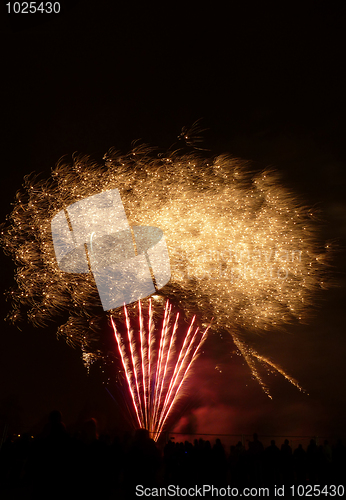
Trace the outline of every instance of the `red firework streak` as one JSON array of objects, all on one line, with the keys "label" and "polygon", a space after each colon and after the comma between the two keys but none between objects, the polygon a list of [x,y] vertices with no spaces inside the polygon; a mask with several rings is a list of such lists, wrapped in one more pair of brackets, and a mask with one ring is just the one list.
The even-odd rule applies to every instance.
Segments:
[{"label": "red firework streak", "polygon": [[134,333],[126,306],[124,305],[126,332],[123,336],[118,331],[113,319],[111,320],[134,410],[139,427],[147,429],[153,437],[157,441],[181,393],[182,387],[205,339],[210,327],[210,323],[204,332],[200,332],[199,327],[194,327],[195,315],[192,319],[183,340],[182,345],[178,346],[179,342],[177,337],[179,313],[172,319],[172,307],[169,301],[166,302],[162,327],[158,338],[155,334],[155,329],[151,299],[149,299],[148,318],[146,323],[143,317],[141,302],[138,302],[138,312],[139,332]]}]

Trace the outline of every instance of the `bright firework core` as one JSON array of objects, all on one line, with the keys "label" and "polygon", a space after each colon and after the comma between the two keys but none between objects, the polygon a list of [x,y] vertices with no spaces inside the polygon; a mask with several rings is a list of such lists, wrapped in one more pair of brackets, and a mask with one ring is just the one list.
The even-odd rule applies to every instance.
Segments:
[{"label": "bright firework core", "polygon": [[180,395],[184,383],[204,341],[209,327],[201,334],[198,327],[194,327],[195,317],[193,317],[185,335],[183,343],[179,346],[177,335],[179,313],[176,314],[174,321],[172,321],[171,306],[167,300],[162,325],[159,336],[155,331],[151,300],[149,300],[147,321],[144,321],[140,300],[138,304],[139,310],[139,324],[136,328],[136,332],[132,329],[126,305],[124,308],[124,313],[126,325],[126,335],[122,337],[118,331],[112,317],[111,320],[133,406],[139,427],[147,429],[155,441],[157,441]]}]

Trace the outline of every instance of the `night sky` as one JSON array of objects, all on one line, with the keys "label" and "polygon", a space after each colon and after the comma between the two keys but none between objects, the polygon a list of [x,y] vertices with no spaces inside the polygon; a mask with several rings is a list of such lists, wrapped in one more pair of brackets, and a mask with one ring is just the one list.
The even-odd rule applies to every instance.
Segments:
[{"label": "night sky", "polygon": [[[224,10],[215,3],[203,5],[153,8],[143,1],[140,7],[134,3],[87,0],[62,3],[63,13],[59,15],[8,16],[3,2],[1,16],[1,143],[1,221],[5,221],[24,176],[35,170],[48,178],[51,168],[63,156],[69,161],[74,152],[86,154],[99,163],[111,146],[126,153],[135,139],[166,149],[175,142],[182,128],[201,118],[205,131],[203,145],[211,156],[226,152],[252,162],[255,172],[269,166],[280,172],[282,183],[298,195],[303,203],[319,211],[320,242],[332,241],[334,253],[328,273],[335,286],[317,293],[308,322],[287,327],[285,332],[275,331],[250,339],[260,352],[270,357],[300,382],[310,395],[301,393],[280,376],[264,376],[274,398],[269,400],[237,354],[231,339],[212,334],[189,382],[194,395],[177,426],[178,431],[232,434],[292,435],[346,437],[345,422],[346,401],[345,256],[346,230],[345,165],[345,53],[346,11],[344,2],[304,1],[297,8],[291,2],[229,2]],[[93,366],[88,377],[79,353],[54,336],[58,325],[36,330],[23,322],[19,330],[3,321],[10,307],[1,293],[0,368],[0,431],[5,420],[13,431],[37,430],[51,409],[60,408],[67,426],[95,415],[102,429],[123,428],[122,402],[113,400],[102,383],[107,379],[100,366]],[[1,283],[3,292],[13,284],[14,265],[0,252]]]}]

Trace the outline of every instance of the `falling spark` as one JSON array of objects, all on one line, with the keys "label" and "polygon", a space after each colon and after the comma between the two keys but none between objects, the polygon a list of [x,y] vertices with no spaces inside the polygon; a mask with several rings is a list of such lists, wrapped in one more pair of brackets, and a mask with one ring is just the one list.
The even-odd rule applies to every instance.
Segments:
[{"label": "falling spark", "polygon": [[183,345],[179,349],[179,342],[177,333],[179,313],[176,314],[174,322],[172,322],[172,307],[167,300],[165,308],[163,323],[158,339],[159,347],[157,353],[153,344],[150,349],[146,348],[151,344],[153,323],[151,299],[149,302],[147,328],[144,323],[141,302],[138,302],[138,314],[139,322],[137,339],[132,328],[126,305],[124,307],[126,330],[124,337],[120,334],[112,317],[111,321],[120,356],[137,421],[140,428],[146,428],[153,437],[157,441],[178,400],[182,393],[182,388],[193,364],[207,335],[210,325],[201,334],[198,327],[193,331],[194,317],[192,320],[183,341]]},{"label": "falling spark", "polygon": [[306,393],[305,389],[301,387],[297,380],[290,376],[278,365],[273,362],[269,359],[263,356],[256,352],[256,350],[248,346],[238,338],[233,339],[237,347],[247,363],[251,371],[253,376],[257,381],[260,385],[264,393],[272,400],[268,386],[264,382],[258,370],[256,365],[256,361],[259,361],[265,367],[269,366],[277,372],[279,373],[288,381],[302,392]]}]

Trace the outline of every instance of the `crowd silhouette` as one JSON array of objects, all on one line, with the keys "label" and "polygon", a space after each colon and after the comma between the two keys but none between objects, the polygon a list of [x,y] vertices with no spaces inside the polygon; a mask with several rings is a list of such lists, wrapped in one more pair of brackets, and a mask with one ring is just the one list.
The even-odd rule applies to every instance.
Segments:
[{"label": "crowd silhouette", "polygon": [[93,418],[86,421],[73,433],[67,431],[59,411],[53,411],[41,433],[34,437],[27,435],[9,437],[2,445],[0,453],[0,498],[6,498],[6,493],[11,494],[8,498],[61,499],[67,496],[86,499],[135,498],[135,487],[139,484],[147,487],[164,486],[172,484],[184,487],[207,484],[222,487],[229,485],[240,488],[250,486],[329,484],[343,484],[346,467],[346,450],[341,440],[331,444],[326,440],[320,445],[313,438],[305,450],[301,443],[293,451],[287,438],[279,447],[273,439],[268,447],[264,447],[256,433],[246,446],[240,441],[227,450],[218,438],[213,445],[209,440],[197,439],[193,442],[175,442],[171,439],[160,448],[144,429],[138,429],[132,436],[129,432],[114,438],[98,433],[97,421]]}]

